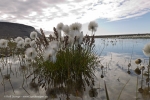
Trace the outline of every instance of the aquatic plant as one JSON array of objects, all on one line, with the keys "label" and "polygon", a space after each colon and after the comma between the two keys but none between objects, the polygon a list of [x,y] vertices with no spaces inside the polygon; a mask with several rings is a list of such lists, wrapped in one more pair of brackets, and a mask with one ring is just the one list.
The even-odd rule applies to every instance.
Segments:
[{"label": "aquatic plant", "polygon": [[[44,74],[45,78],[49,78],[49,82],[50,81],[50,79],[54,86],[66,84],[67,85],[71,84],[80,80],[82,86],[85,86],[85,82],[88,86],[89,85],[91,81],[94,77],[94,70],[98,63],[98,58],[93,54],[92,50],[92,46],[90,42],[90,41],[85,41],[87,42],[83,44],[85,45],[80,45],[76,46],[75,44],[71,47],[68,48],[67,46],[64,48],[57,51],[57,55],[54,50],[55,49],[48,50],[48,53],[46,48],[44,59],[45,60],[38,59],[38,63],[39,67],[36,69],[40,69],[40,75]],[[55,61],[52,60],[54,57]],[[47,81],[47,79],[43,79],[46,81]],[[50,60],[46,60],[49,59],[50,57]],[[48,56],[45,55],[47,54]],[[89,44],[87,43],[89,42]],[[56,59],[57,57],[57,61]]]},{"label": "aquatic plant", "polygon": [[[79,23],[74,23],[69,26],[67,25],[63,25],[62,23],[58,23],[57,28],[54,27],[54,35],[50,35],[49,37],[46,37],[42,29],[41,30],[42,37],[37,37],[37,33],[35,32],[31,32],[30,38],[25,38],[25,40],[19,37],[16,38],[16,46],[18,46],[17,50],[19,50],[25,53],[17,53],[20,62],[20,66],[19,68],[23,73],[23,80],[25,76],[25,70],[29,68],[30,69],[30,73],[26,78],[32,77],[32,81],[30,84],[30,89],[35,91],[39,89],[34,87],[40,86],[46,90],[50,88],[51,87],[57,87],[55,88],[63,87],[63,88],[66,92],[67,98],[69,98],[69,92],[70,94],[69,87],[71,87],[76,91],[82,91],[86,89],[86,86],[92,86],[94,85],[94,81],[95,75],[94,76],[95,68],[99,66],[99,59],[97,55],[94,50],[94,35],[91,37],[87,35],[85,36],[84,37],[83,32],[80,31],[82,25]],[[29,58],[31,66],[27,68],[26,63]],[[65,34],[62,35],[61,32],[63,30]],[[22,87],[24,88],[24,81]],[[21,50],[24,48],[26,50]],[[37,82],[36,84],[35,86],[35,82]],[[26,90],[25,91],[28,93]]]},{"label": "aquatic plant", "polygon": [[148,85],[148,89],[149,91],[150,80],[149,76],[150,78],[150,43],[149,43],[145,45],[143,49],[143,54],[144,52],[145,56],[149,57],[149,63],[147,67],[148,71],[148,79],[147,77],[146,82]]}]

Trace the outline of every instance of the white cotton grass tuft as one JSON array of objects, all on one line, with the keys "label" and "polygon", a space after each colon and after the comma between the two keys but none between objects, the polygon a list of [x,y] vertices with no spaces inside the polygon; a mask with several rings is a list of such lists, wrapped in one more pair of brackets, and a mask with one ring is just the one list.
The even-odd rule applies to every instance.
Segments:
[{"label": "white cotton grass tuft", "polygon": [[30,38],[32,39],[36,39],[37,37],[37,32],[34,31],[30,33]]},{"label": "white cotton grass tuft", "polygon": [[0,48],[6,48],[8,44],[8,40],[4,39],[0,39]]},{"label": "white cotton grass tuft", "polygon": [[44,61],[50,61],[54,63],[56,62],[56,51],[54,49],[50,48],[49,48],[45,50],[43,56]]},{"label": "white cotton grass tuft", "polygon": [[74,30],[80,31],[82,26],[80,23],[76,22],[77,23],[74,23],[70,25],[70,29],[71,31]]},{"label": "white cotton grass tuft", "polygon": [[17,48],[24,48],[25,44],[23,40],[19,41],[17,44]]},{"label": "white cotton grass tuft", "polygon": [[38,47],[37,46],[36,42],[34,41],[36,40],[32,40],[30,43],[30,46],[34,48]]},{"label": "white cotton grass tuft", "polygon": [[80,32],[80,34],[77,38],[78,44],[81,44],[83,41],[83,36],[84,38],[83,33],[84,32]]},{"label": "white cotton grass tuft", "polygon": [[[77,30],[72,30],[71,32],[70,30],[69,36],[69,40],[68,41],[72,44],[74,42],[74,38],[76,41],[75,42],[76,45],[81,44],[83,40],[83,32],[75,31]],[[75,38],[76,36],[76,39]]]},{"label": "white cotton grass tuft", "polygon": [[54,41],[56,40],[49,42],[49,44],[47,48],[50,49],[54,49],[56,52],[59,48],[59,44],[58,41]]},{"label": "white cotton grass tuft", "polygon": [[59,23],[58,25],[57,23],[57,30],[62,30],[64,25],[63,23]]},{"label": "white cotton grass tuft", "polygon": [[94,32],[98,31],[97,30],[98,25],[95,21],[91,21],[88,26],[88,30]]},{"label": "white cotton grass tuft", "polygon": [[34,59],[37,55],[37,51],[36,53],[35,48],[30,47],[32,48],[27,48],[25,52],[26,56],[30,59]]},{"label": "white cotton grass tuft", "polygon": [[[71,30],[68,35],[69,36],[73,38],[75,37],[75,34],[76,30]],[[78,32],[79,32],[79,31],[78,30]]]},{"label": "white cotton grass tuft", "polygon": [[31,40],[30,38],[25,38],[25,45],[26,45],[30,44]]},{"label": "white cotton grass tuft", "polygon": [[63,23],[59,23],[58,25],[57,23],[57,28],[56,29],[58,34],[58,38],[61,39],[62,33],[61,32],[63,28],[64,24],[63,26]]},{"label": "white cotton grass tuft", "polygon": [[69,34],[70,30],[68,25],[64,25],[62,31],[63,29],[63,31],[67,36]]},{"label": "white cotton grass tuft", "polygon": [[150,43],[149,43],[145,45],[143,49],[143,52],[145,56],[150,57]]},{"label": "white cotton grass tuft", "polygon": [[18,43],[19,41],[23,41],[24,39],[21,37],[17,37],[16,39],[15,37],[15,42]]},{"label": "white cotton grass tuft", "polygon": [[72,46],[74,42],[74,38],[70,36],[68,38],[68,46]]}]

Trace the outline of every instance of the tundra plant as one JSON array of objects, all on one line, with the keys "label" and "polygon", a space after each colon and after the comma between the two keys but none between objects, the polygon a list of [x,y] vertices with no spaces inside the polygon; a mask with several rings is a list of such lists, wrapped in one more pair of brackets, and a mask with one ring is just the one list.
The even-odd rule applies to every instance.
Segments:
[{"label": "tundra plant", "polygon": [[[38,80],[38,84],[46,89],[50,87],[58,87],[68,88],[71,86],[75,89],[85,89],[86,84],[87,85],[89,86],[94,85],[94,73],[95,69],[98,65],[99,62],[95,52],[94,51],[94,35],[91,37],[87,36],[89,35],[83,36],[83,32],[81,32],[81,26],[83,26],[79,23],[74,23],[70,26],[59,23],[57,26],[57,30],[54,26],[54,34],[49,36],[50,37],[46,38],[42,29],[41,28],[42,37],[40,37],[34,40],[36,44],[36,49],[33,50],[34,47],[30,45],[31,47],[26,50],[26,56],[31,59],[35,61],[33,61],[33,65],[37,65],[34,68],[33,73],[30,74],[34,76],[36,71],[36,77],[35,75],[32,81]],[[62,33],[64,33],[63,35],[62,37]],[[74,85],[77,84],[79,85]]]},{"label": "tundra plant", "polygon": [[[87,85],[89,86],[93,86],[94,84],[94,79],[95,77],[94,72],[96,67],[98,66],[99,60],[94,50],[94,34],[93,36],[83,35],[83,33],[81,30],[82,26],[81,24],[76,22],[70,25],[71,26],[62,24],[64,23],[59,23],[56,29],[54,26],[53,31],[54,29],[54,33],[52,36],[52,34],[48,37],[46,37],[42,29],[41,30],[42,37],[38,37],[37,32],[31,32],[30,37],[31,38],[27,38],[23,39],[22,37],[18,37],[14,39],[9,40],[1,39],[0,42],[0,53],[5,55],[3,56],[8,56],[9,52],[15,60],[17,56],[17,60],[19,60],[19,70],[22,70],[23,74],[25,74],[25,70],[31,70],[29,71],[29,75],[25,78],[29,78],[29,77],[33,78],[30,84],[32,91],[34,86],[37,88],[34,90],[38,90],[38,87],[41,86],[46,89],[47,92],[50,88],[60,88],[60,87],[66,91],[65,93],[69,94],[69,87],[75,91],[81,91],[85,90]],[[97,25],[96,23],[92,21],[90,26],[88,27],[91,27],[92,33],[96,31]],[[1,59],[4,63],[8,63],[7,62],[8,57],[4,57],[6,60]],[[68,95],[67,96],[68,99]]]}]

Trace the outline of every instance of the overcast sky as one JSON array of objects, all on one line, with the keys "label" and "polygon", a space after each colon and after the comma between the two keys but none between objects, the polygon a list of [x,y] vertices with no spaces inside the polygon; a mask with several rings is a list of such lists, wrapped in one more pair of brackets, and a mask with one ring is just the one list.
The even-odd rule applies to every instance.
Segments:
[{"label": "overcast sky", "polygon": [[89,22],[95,20],[99,25],[98,31],[96,33],[97,35],[102,34],[106,34],[133,33],[142,33],[149,32],[150,34],[150,0],[0,0],[0,21],[5,21],[9,22],[20,23],[32,26],[36,28],[37,29],[42,28],[46,31],[52,31],[53,29],[57,24],[61,22],[69,25],[75,22],[79,22],[83,24],[83,28],[82,29],[85,33],[89,33],[87,27]]}]

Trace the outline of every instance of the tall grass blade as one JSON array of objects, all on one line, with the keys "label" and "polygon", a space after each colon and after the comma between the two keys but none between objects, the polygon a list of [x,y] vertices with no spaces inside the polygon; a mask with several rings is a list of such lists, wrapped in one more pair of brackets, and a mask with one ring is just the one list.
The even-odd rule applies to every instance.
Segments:
[{"label": "tall grass blade", "polygon": [[136,90],[136,100],[138,99],[138,91],[137,93],[138,89],[138,77],[137,75],[137,79]]},{"label": "tall grass blade", "polygon": [[119,100],[122,92],[129,81],[131,79],[129,79],[124,86],[121,91],[119,95],[117,100]]},{"label": "tall grass blade", "polygon": [[105,93],[106,93],[107,100],[109,100],[109,97],[106,84],[104,80],[105,89]]}]

